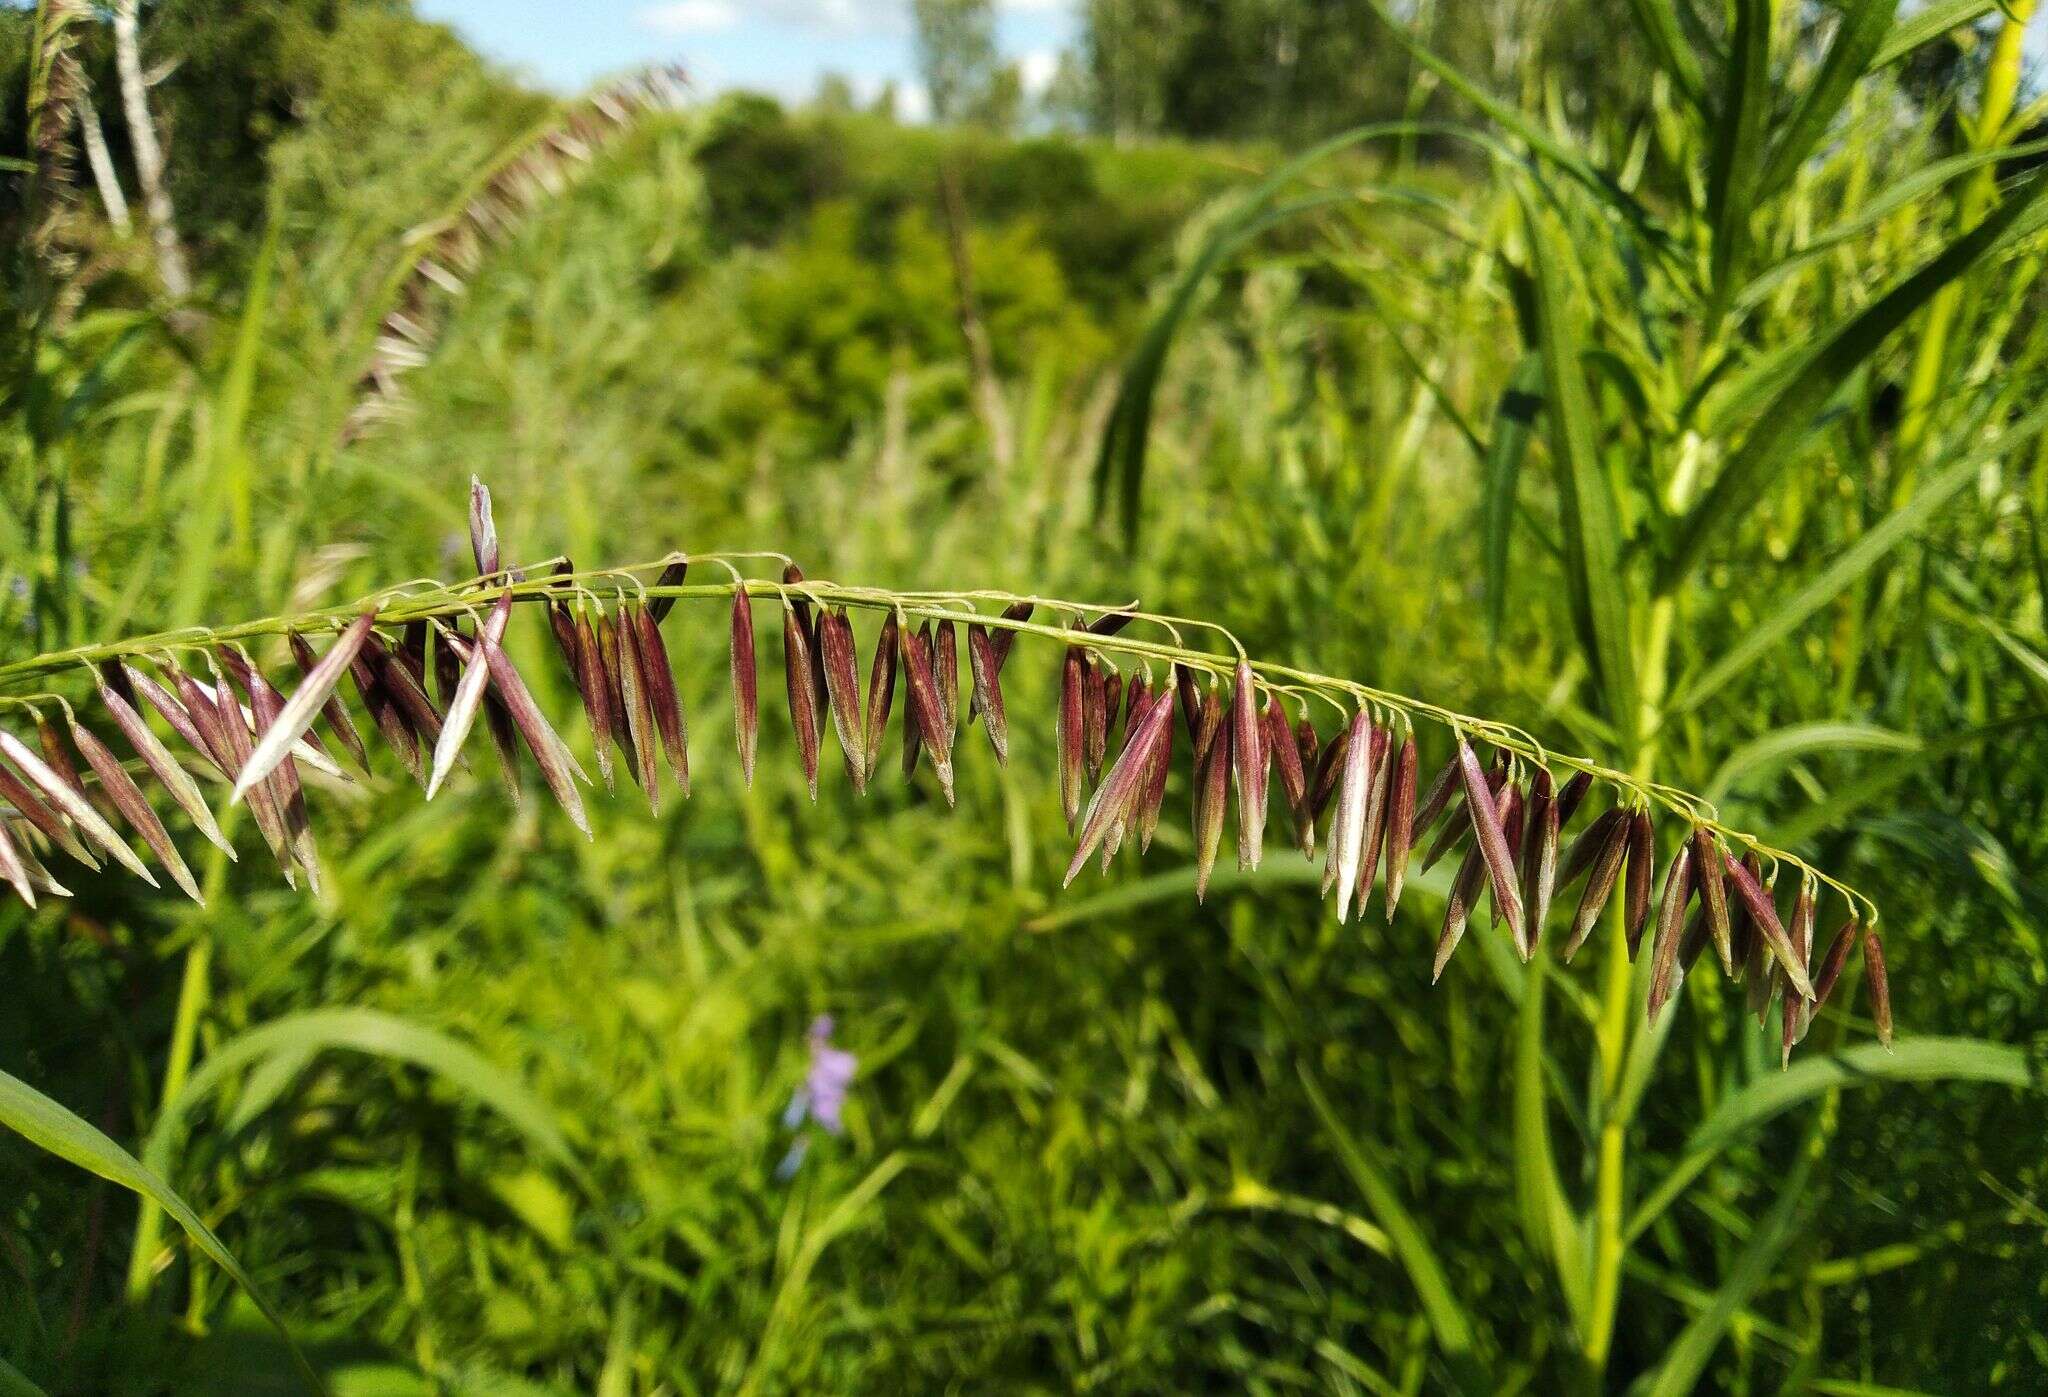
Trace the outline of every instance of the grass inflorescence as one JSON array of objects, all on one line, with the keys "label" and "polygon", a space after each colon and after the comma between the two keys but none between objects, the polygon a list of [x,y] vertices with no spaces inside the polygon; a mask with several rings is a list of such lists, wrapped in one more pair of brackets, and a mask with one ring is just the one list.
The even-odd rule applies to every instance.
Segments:
[{"label": "grass inflorescence", "polygon": [[[1140,609],[989,592],[896,592],[812,580],[786,559],[779,579],[748,578],[730,555],[671,555],[651,563],[582,571],[565,559],[504,568],[487,488],[474,481],[468,524],[478,575],[464,584],[405,584],[338,609],[83,647],[0,668],[0,683],[89,669],[106,715],[169,798],[211,839],[219,827],[138,713],[151,708],[189,749],[190,765],[232,784],[287,880],[318,890],[321,876],[300,769],[348,781],[329,744],[367,771],[367,752],[340,696],[345,675],[384,743],[432,798],[460,761],[477,717],[484,716],[509,794],[518,800],[520,745],[573,825],[592,834],[579,789],[595,784],[539,705],[503,646],[518,604],[542,605],[589,724],[600,775],[610,787],[615,760],[658,809],[664,756],[679,798],[691,789],[686,724],[660,625],[678,599],[731,598],[736,749],[751,783],[760,724],[751,611],[757,599],[780,605],[788,718],[813,801],[828,718],[857,793],[876,776],[900,672],[902,773],[912,778],[926,753],[949,806],[955,800],[954,753],[963,722],[980,721],[997,762],[1009,758],[1002,671],[1019,635],[1061,644],[1056,743],[1063,800],[1077,843],[1065,883],[1099,852],[1105,871],[1133,831],[1147,848],[1167,793],[1177,716],[1188,737],[1197,897],[1205,896],[1234,788],[1239,870],[1256,870],[1263,855],[1274,766],[1296,841],[1310,855],[1325,824],[1324,896],[1334,891],[1339,921],[1366,910],[1380,869],[1391,920],[1412,850],[1426,847],[1425,868],[1468,843],[1452,883],[1432,973],[1440,977],[1484,896],[1525,962],[1532,957],[1554,899],[1586,879],[1562,954],[1577,953],[1628,865],[1623,933],[1631,961],[1638,953],[1655,863],[1654,809],[1682,826],[1658,908],[1648,1012],[1653,1020],[1710,938],[1724,974],[1749,981],[1753,1001],[1793,1000],[1786,1054],[1826,992],[1809,977],[1814,901],[1823,885],[1839,895],[1866,954],[1874,1020],[1888,1043],[1892,1024],[1874,901],[1792,855],[1720,823],[1706,801],[1542,746],[1521,730],[1356,683],[1249,657],[1228,630]],[[0,780],[14,815],[0,827],[0,871],[32,906],[38,893],[68,894],[41,861],[53,848],[97,871],[95,848],[152,884],[156,880],[99,806],[129,825],[190,897],[201,893],[139,790],[61,697],[0,697],[36,721],[44,756],[0,728]],[[303,676],[289,698],[263,674],[244,642],[285,635]],[[1417,719],[1448,728],[1456,750],[1418,798]],[[864,697],[851,611],[883,613]],[[98,785],[98,804],[40,704],[57,701]],[[1560,840],[1596,785],[1612,799],[1560,855]],[[1786,931],[1771,889],[1783,869],[1793,874],[1795,938]],[[1216,632],[1235,655],[1190,648],[1184,629]],[[966,630],[970,707],[961,709],[959,630]],[[691,561],[723,567],[725,581],[688,583]],[[1339,719],[1327,741],[1315,726],[1320,704]],[[1733,906],[1748,940],[1766,954],[1738,953]],[[1164,632],[1164,640],[1126,633],[1137,622]],[[334,635],[317,657],[308,637]]]}]

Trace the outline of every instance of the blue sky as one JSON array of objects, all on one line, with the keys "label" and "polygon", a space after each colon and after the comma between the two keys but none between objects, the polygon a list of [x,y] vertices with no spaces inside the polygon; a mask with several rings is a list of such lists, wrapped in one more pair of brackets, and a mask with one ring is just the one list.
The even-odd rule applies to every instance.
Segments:
[{"label": "blue sky", "polygon": [[[849,77],[864,98],[893,78],[906,92],[904,116],[919,115],[908,0],[569,0],[414,0],[419,14],[453,25],[476,49],[548,86],[563,91],[577,91],[602,76],[653,61],[681,61],[705,92],[743,86],[791,99],[810,96],[822,72],[835,71]],[[998,0],[1000,40],[1005,55],[1023,63],[1028,86],[1048,78],[1056,55],[1077,35],[1076,0]]]}]

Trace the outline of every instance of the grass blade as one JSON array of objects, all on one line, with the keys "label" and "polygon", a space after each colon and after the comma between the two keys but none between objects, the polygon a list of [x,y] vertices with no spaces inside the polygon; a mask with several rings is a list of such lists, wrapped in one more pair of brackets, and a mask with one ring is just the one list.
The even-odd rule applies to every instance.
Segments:
[{"label": "grass blade", "polygon": [[180,1225],[199,1249],[226,1272],[248,1294],[283,1339],[316,1389],[324,1390],[283,1321],[238,1262],[195,1211],[155,1170],[134,1158],[117,1143],[55,1101],[0,1070],[0,1123],[41,1149],[124,1188],[153,1203]]},{"label": "grass blade", "polygon": [[1599,676],[1604,705],[1626,750],[1631,748],[1638,717],[1638,696],[1631,637],[1627,583],[1621,559],[1621,531],[1609,478],[1601,461],[1593,405],[1582,367],[1583,343],[1572,289],[1559,254],[1566,246],[1548,216],[1518,187],[1529,239],[1552,454],[1556,468],[1568,595],[1581,642]]}]

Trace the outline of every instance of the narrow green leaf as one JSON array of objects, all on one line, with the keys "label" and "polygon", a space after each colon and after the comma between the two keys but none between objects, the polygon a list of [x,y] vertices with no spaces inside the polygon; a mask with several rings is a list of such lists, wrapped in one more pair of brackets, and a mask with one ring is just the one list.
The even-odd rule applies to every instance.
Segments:
[{"label": "narrow green leaf", "polygon": [[1537,329],[1546,389],[1546,417],[1559,491],[1559,511],[1565,545],[1567,590],[1581,642],[1599,678],[1604,706],[1625,750],[1631,748],[1638,715],[1637,683],[1630,640],[1629,597],[1621,560],[1621,531],[1608,476],[1601,461],[1592,399],[1583,372],[1577,304],[1561,258],[1563,235],[1518,186],[1527,229],[1537,305]]},{"label": "narrow green leaf", "polygon": [[1630,7],[1658,63],[1687,102],[1696,109],[1703,109],[1705,86],[1697,56],[1688,42],[1672,0],[1630,0]]},{"label": "narrow green leaf", "polygon": [[1734,305],[1739,311],[1754,308],[1805,262],[1860,236],[1908,206],[1935,193],[1957,177],[1987,166],[2013,165],[2048,151],[2048,140],[2034,140],[1983,150],[1973,150],[1925,164],[1887,183],[1852,214],[1814,234],[1760,272],[1735,296]]},{"label": "narrow green leaf", "polygon": [[1715,116],[1709,169],[1708,212],[1714,228],[1712,243],[1712,278],[1717,308],[1726,306],[1732,282],[1746,260],[1750,218],[1754,212],[1759,166],[1770,121],[1772,98],[1769,45],[1773,6],[1770,0],[1736,0],[1731,62],[1727,66],[1720,107]]},{"label": "narrow green leaf", "polygon": [[1777,729],[1738,748],[1724,760],[1702,793],[1709,802],[1720,802],[1746,776],[1781,765],[1807,753],[1830,750],[1869,750],[1910,753],[1920,750],[1923,741],[1913,735],[1865,724],[1820,721]]},{"label": "narrow green leaf", "polygon": [[1360,1191],[1376,1223],[1385,1231],[1396,1255],[1417,1292],[1427,1320],[1460,1391],[1484,1393],[1495,1391],[1476,1355],[1471,1324],[1448,1283],[1445,1270],[1417,1222],[1402,1203],[1390,1179],[1344,1127],[1312,1070],[1304,1061],[1297,1068],[1309,1100],[1346,1171]]},{"label": "narrow green leaf", "polygon": [[196,1212],[156,1171],[142,1164],[117,1143],[55,1101],[0,1070],[0,1122],[40,1148],[151,1201],[180,1225],[199,1249],[225,1271],[250,1296],[283,1339],[316,1389],[321,1385],[283,1321],[238,1262]]},{"label": "narrow green leaf", "polygon": [[4,1360],[0,1358],[0,1397],[48,1397],[44,1390]]},{"label": "narrow green leaf", "polygon": [[1482,494],[1483,570],[1489,631],[1497,640],[1506,604],[1508,555],[1520,474],[1537,415],[1542,405],[1542,363],[1538,354],[1525,354],[1500,396],[1487,449]]},{"label": "narrow green leaf", "polygon": [[1999,0],[1935,0],[1893,27],[1869,64],[1870,69],[1882,68],[1901,59],[1926,44],[1999,8]]},{"label": "narrow green leaf", "polygon": [[2035,175],[2009,193],[2005,201],[1973,228],[1858,314],[1819,337],[1819,347],[1763,411],[1709,488],[1680,521],[1677,539],[1658,580],[1666,589],[1692,569],[1713,531],[1738,527],[1767,490],[1773,473],[1787,464],[1787,452],[1842,383],[1865,362],[1901,324],[1942,289],[1992,251],[2035,231],[2040,219],[2029,216],[2048,184],[2048,175]]},{"label": "narrow green leaf", "polygon": [[2048,406],[2042,404],[2006,428],[1993,441],[1956,459],[1922,482],[1909,500],[1859,537],[1820,572],[1745,633],[1740,641],[1683,691],[1668,710],[1672,717],[1688,712],[1745,671],[1811,615],[1843,592],[1902,541],[1916,533],[1936,512],[1978,476],[1982,470],[2048,427]]},{"label": "narrow green leaf", "polygon": [[562,1166],[588,1188],[588,1178],[543,1104],[526,1086],[468,1046],[446,1035],[377,1010],[349,1008],[315,1010],[293,1015],[247,1031],[217,1048],[164,1108],[145,1141],[143,1159],[151,1169],[166,1173],[174,1162],[186,1119],[194,1108],[236,1072],[279,1053],[307,1056],[328,1049],[341,1048],[417,1065],[441,1077],[467,1095],[498,1112],[546,1156]]},{"label": "narrow green leaf", "polygon": [[1758,185],[1758,195],[1764,198],[1786,185],[1826,132],[1873,61],[1891,30],[1899,0],[1848,0],[1840,8],[1835,34],[1819,71],[1802,96],[1790,120],[1781,127]]},{"label": "narrow green leaf", "polygon": [[1648,1384],[1646,1397],[1683,1397],[1693,1391],[1734,1318],[1767,1281],[1780,1254],[1798,1233],[1814,1160],[1804,1153],[1790,1175],[1778,1187],[1774,1204],[1751,1232],[1728,1277],[1714,1293],[1708,1307],[1693,1318],[1666,1352],[1664,1361]]},{"label": "narrow green leaf", "polygon": [[1637,1209],[1624,1233],[1630,1243],[1644,1232],[1720,1152],[1766,1122],[1821,1093],[1837,1087],[1893,1082],[1982,1081],[2031,1090],[2039,1085],[2022,1049],[1988,1041],[1952,1037],[1901,1038],[1889,1051],[1875,1042],[1823,1057],[1807,1057],[1786,1070],[1762,1076],[1726,1098],[1697,1126],[1658,1185]]},{"label": "narrow green leaf", "polygon": [[1833,792],[1829,797],[1775,824],[1769,832],[1775,841],[1792,848],[1822,832],[1837,828],[1859,811],[1876,802],[1935,759],[1961,751],[2001,734],[2048,726],[2048,711],[2036,711],[1927,741],[1911,754],[1903,754],[1875,766],[1874,770]]}]

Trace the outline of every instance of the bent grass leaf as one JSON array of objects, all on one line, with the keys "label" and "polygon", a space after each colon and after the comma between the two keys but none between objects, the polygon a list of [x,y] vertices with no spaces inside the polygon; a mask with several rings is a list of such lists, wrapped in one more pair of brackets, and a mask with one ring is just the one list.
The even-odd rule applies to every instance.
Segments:
[{"label": "bent grass leaf", "polygon": [[1806,433],[1817,414],[1840,387],[1916,311],[1990,253],[2036,231],[2041,220],[2034,206],[2048,186],[2048,174],[2037,174],[2009,190],[2004,201],[1975,226],[1858,313],[1816,336],[1816,346],[1791,378],[1765,406],[1706,491],[1679,521],[1673,544],[1660,569],[1659,584],[1667,586],[1690,573],[1714,532],[1739,529],[1767,490],[1775,472],[1785,467],[1793,443]]},{"label": "bent grass leaf", "polygon": [[1888,1049],[1876,1043],[1822,1056],[1803,1058],[1786,1071],[1763,1075],[1726,1097],[1697,1125],[1659,1182],[1630,1217],[1622,1237],[1631,1244],[1677,1200],[1719,1153],[1772,1119],[1825,1092],[1844,1087],[1908,1082],[1977,1081],[2037,1092],[2042,1085],[2022,1048],[1977,1039],[1913,1036]]},{"label": "bent grass leaf", "polygon": [[318,1390],[324,1390],[280,1315],[197,1212],[151,1167],[137,1160],[117,1143],[55,1101],[0,1070],[0,1123],[46,1152],[124,1188],[157,1206],[183,1229],[194,1244],[246,1292],[289,1347],[296,1361]]},{"label": "bent grass leaf", "polygon": [[1421,1304],[1423,1312],[1458,1390],[1473,1394],[1493,1392],[1491,1381],[1477,1354],[1473,1326],[1450,1285],[1443,1264],[1429,1244],[1423,1230],[1404,1205],[1390,1177],[1343,1125],[1312,1069],[1304,1061],[1297,1069],[1310,1103],[1343,1168],[1357,1187],[1375,1223],[1384,1231]]}]

